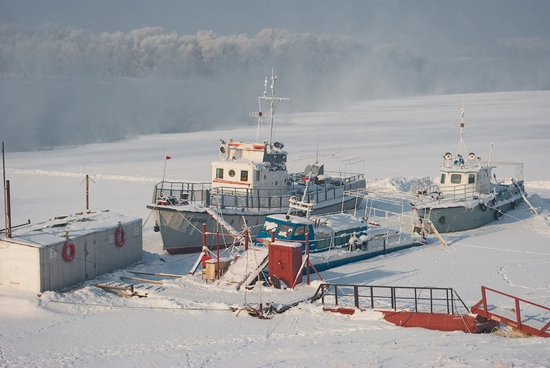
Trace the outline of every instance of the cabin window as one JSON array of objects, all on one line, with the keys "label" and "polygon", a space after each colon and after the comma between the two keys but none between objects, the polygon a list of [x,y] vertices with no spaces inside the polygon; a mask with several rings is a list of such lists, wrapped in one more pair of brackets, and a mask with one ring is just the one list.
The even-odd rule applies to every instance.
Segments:
[{"label": "cabin window", "polygon": [[221,179],[223,178],[223,168],[217,168],[216,171],[216,178]]},{"label": "cabin window", "polygon": [[469,174],[468,179],[468,184],[471,184],[475,183],[475,174]]},{"label": "cabin window", "polygon": [[235,171],[232,169],[228,171],[228,175],[231,177],[234,177],[235,175]]},{"label": "cabin window", "polygon": [[278,223],[271,221],[266,220],[261,231],[267,234],[269,234],[273,232],[277,229],[278,225]]},{"label": "cabin window", "polygon": [[247,181],[248,181],[248,172],[247,170],[243,170],[241,171],[240,180],[244,182]]},{"label": "cabin window", "polygon": [[460,174],[451,174],[451,183],[455,184],[459,184],[461,183],[461,179],[462,175]]},{"label": "cabin window", "polygon": [[304,235],[305,233],[305,226],[297,226],[294,234],[296,236]]},{"label": "cabin window", "polygon": [[445,184],[445,182],[446,174],[444,173],[441,174],[441,178],[440,182],[441,184]]},{"label": "cabin window", "polygon": [[294,227],[287,224],[281,224],[278,229],[277,232],[277,236],[280,238],[290,238],[292,234]]},{"label": "cabin window", "polygon": [[255,181],[258,182],[260,181],[260,172],[261,171],[257,170],[255,172]]}]

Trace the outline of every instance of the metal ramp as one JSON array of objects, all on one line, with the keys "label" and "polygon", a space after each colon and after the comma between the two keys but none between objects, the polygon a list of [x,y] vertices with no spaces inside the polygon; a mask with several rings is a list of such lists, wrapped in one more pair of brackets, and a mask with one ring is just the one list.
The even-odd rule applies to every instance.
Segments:
[{"label": "metal ramp", "polygon": [[228,234],[236,239],[242,237],[243,233],[238,231],[231,225],[223,219],[223,218],[215,209],[211,208],[207,208],[206,211],[211,217],[214,220],[222,226],[228,233]]},{"label": "metal ramp", "polygon": [[236,289],[239,290],[244,283],[245,287],[258,278],[259,273],[268,265],[268,249],[263,247],[251,247],[241,255],[229,268],[226,273],[222,277],[220,281],[228,285],[236,285]]},{"label": "metal ramp", "polygon": [[[546,337],[550,337],[550,308],[483,286],[481,287],[482,299],[471,308],[471,312],[478,314],[488,319],[493,320],[534,336]],[[488,300],[489,296],[491,299],[491,305]],[[495,306],[497,303],[499,307]]]},{"label": "metal ramp", "polygon": [[402,327],[419,327],[433,330],[446,331],[462,331],[468,333],[484,333],[491,332],[499,325],[494,321],[489,321],[482,316],[470,314],[468,308],[453,288],[386,286],[342,284],[321,284],[311,299],[312,303],[320,299],[325,311],[350,314],[367,309],[372,309],[383,314],[384,320]]}]

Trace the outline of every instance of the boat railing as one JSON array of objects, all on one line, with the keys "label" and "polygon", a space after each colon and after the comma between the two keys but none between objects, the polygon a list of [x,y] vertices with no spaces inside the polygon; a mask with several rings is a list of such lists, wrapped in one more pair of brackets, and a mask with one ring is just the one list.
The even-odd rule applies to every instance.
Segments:
[{"label": "boat railing", "polygon": [[206,200],[206,196],[212,185],[208,182],[176,182],[164,181],[155,185],[152,201],[152,203],[158,204],[161,201],[170,201],[177,200],[175,201],[203,202]]},{"label": "boat railing", "polygon": [[176,204],[198,202],[208,206],[239,208],[265,210],[288,209],[290,197],[294,195],[309,203],[313,202],[317,203],[334,199],[341,200],[344,192],[348,190],[364,188],[364,174],[355,174],[344,178],[339,182],[330,182],[318,183],[307,188],[304,181],[296,181],[304,185],[294,185],[292,191],[277,189],[238,188],[221,186],[213,188],[210,182],[176,182],[164,181],[156,184],[153,195],[153,204]]},{"label": "boat railing", "polygon": [[506,185],[512,184],[512,178],[518,182],[523,181],[523,163],[493,161],[490,163],[498,168],[498,176],[495,176],[495,180],[499,183]]},{"label": "boat railing", "polygon": [[432,182],[428,183],[424,180],[422,185],[415,186],[412,190],[413,197],[416,197],[415,204],[422,204],[428,202],[438,201],[453,202],[465,202],[463,201],[478,199],[481,195],[485,195],[491,193],[492,189],[491,183],[488,180],[483,182],[468,184],[464,184],[449,186],[442,186]]},{"label": "boat railing", "polygon": [[439,191],[441,198],[455,202],[462,202],[467,200],[478,199],[480,195],[484,195],[490,193],[492,189],[490,182],[486,181],[475,184],[463,184],[454,186],[446,187],[440,186]]},{"label": "boat railing", "polygon": [[287,209],[291,195],[287,194],[281,194],[281,190],[241,189],[229,187],[217,187],[212,189],[210,193],[209,204],[216,207],[225,208],[240,208],[264,210],[281,209]]},{"label": "boat railing", "polygon": [[342,284],[334,284],[324,283],[319,286],[311,300],[312,303],[316,301],[320,300],[325,308],[340,307],[344,307],[362,309],[368,308],[373,309],[380,309],[407,310],[417,312],[444,313],[445,314],[469,313],[469,309],[457,293],[453,288],[427,287],[404,287],[365,285]]}]

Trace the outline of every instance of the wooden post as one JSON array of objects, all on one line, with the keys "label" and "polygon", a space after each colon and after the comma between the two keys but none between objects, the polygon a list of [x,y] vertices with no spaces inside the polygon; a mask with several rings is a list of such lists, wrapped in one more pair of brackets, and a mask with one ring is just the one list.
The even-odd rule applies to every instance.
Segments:
[{"label": "wooden post", "polygon": [[6,190],[7,210],[6,216],[7,220],[7,229],[6,227],[7,234],[7,238],[11,238],[12,236],[11,212],[11,202],[10,185],[10,181],[6,179]]},{"label": "wooden post", "polygon": [[86,207],[87,213],[90,213],[89,202],[89,177],[87,173],[86,176]]},{"label": "wooden post", "polygon": [[216,270],[216,276],[219,281],[220,278],[220,254],[219,243],[219,236],[220,236],[219,232],[216,232],[216,247],[217,251]]},{"label": "wooden post", "polygon": [[305,250],[307,262],[306,265],[306,281],[307,285],[310,285],[310,272],[309,270],[310,266],[309,251],[309,247],[308,232],[306,232],[305,241]]},{"label": "wooden post", "polygon": [[441,236],[433,224],[431,220],[429,220],[427,221],[434,234],[436,235],[442,244],[446,247],[447,245],[446,243]]},{"label": "wooden post", "polygon": [[206,231],[206,225],[204,222],[202,225],[202,243],[203,247],[205,247],[207,246]]}]

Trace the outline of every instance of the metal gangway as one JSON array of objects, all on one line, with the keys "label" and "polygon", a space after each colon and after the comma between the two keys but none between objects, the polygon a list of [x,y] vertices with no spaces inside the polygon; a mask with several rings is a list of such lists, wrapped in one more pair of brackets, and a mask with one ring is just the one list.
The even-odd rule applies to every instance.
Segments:
[{"label": "metal gangway", "polygon": [[550,308],[483,286],[482,285],[481,289],[482,299],[471,308],[471,312],[506,325],[534,336],[546,337],[550,337]]},{"label": "metal gangway", "polygon": [[469,309],[457,293],[453,288],[429,287],[407,287],[387,286],[365,285],[343,284],[334,284],[322,283],[318,288],[311,300],[313,302],[320,299],[323,306],[348,307],[360,309],[364,308],[377,309],[393,309],[391,310],[406,309],[416,312],[455,314],[460,312],[468,313]]}]

